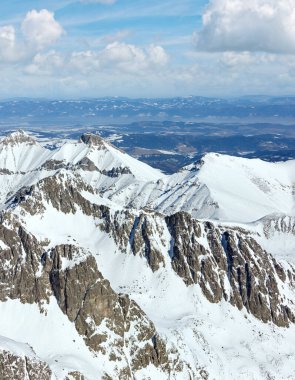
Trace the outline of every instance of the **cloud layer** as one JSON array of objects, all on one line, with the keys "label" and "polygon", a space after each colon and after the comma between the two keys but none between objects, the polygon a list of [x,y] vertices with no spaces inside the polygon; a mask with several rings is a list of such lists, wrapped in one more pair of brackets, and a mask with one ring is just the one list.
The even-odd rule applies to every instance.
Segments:
[{"label": "cloud layer", "polygon": [[[134,2],[130,0],[123,2],[108,0],[64,0],[64,9],[57,0],[53,0],[56,6],[56,14],[47,9],[39,10],[23,8],[24,18],[20,20],[12,14],[7,23],[0,26],[0,66],[1,96],[57,96],[70,97],[93,96],[173,96],[193,94],[200,95],[281,94],[293,94],[295,86],[295,0],[211,0],[203,12],[203,24],[195,34],[197,49],[192,44],[192,34],[195,26],[192,22],[185,31],[178,28],[174,21],[163,18],[163,26],[157,16],[165,9],[171,8],[171,1],[165,0],[164,5],[152,0],[146,12],[149,16],[147,21],[141,18],[138,28],[138,9],[132,16],[126,11],[133,12]],[[185,8],[186,1],[196,8],[195,0],[186,0],[180,4],[173,1],[175,13],[178,6]],[[114,4],[110,7],[90,6],[86,2]],[[95,9],[99,19],[90,24]]]},{"label": "cloud layer", "polygon": [[59,75],[70,74],[94,75],[102,72],[128,74],[139,76],[145,75],[154,70],[158,71],[164,68],[168,62],[169,58],[166,52],[161,46],[151,45],[146,48],[141,48],[131,44],[127,44],[123,42],[114,42],[109,44],[104,48],[100,50],[75,51],[69,54],[63,54],[54,50],[44,53],[39,53],[34,56],[33,61],[25,69],[26,73],[33,75],[50,75],[55,73],[58,68]]},{"label": "cloud layer", "polygon": [[205,51],[259,51],[275,53],[295,53],[295,0],[211,0],[203,15],[203,28],[195,34],[197,49]]}]

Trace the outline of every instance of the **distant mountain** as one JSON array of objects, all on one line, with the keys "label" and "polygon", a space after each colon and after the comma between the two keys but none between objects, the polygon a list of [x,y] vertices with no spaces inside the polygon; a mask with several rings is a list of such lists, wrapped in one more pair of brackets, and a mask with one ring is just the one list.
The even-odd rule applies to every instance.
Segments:
[{"label": "distant mountain", "polygon": [[295,102],[295,97],[282,97],[252,96],[233,98],[211,98],[205,97],[192,96],[188,97],[162,98],[149,99],[149,98],[136,99],[126,98],[109,98],[66,100],[30,99],[14,99],[2,100],[0,103],[0,115],[1,119],[13,119],[17,117],[21,117],[25,120],[37,120],[41,118],[53,119],[66,118],[69,120],[89,119],[90,120],[99,117],[107,120],[116,122],[130,120],[166,120],[189,119],[213,117],[241,118],[282,117],[295,117],[295,112],[294,108]]},{"label": "distant mountain", "polygon": [[295,269],[294,260],[295,238],[295,161],[272,163],[209,153],[200,160],[171,175],[167,175],[131,157],[97,135],[85,133],[75,142],[67,141],[55,148],[46,148],[25,132],[18,131],[3,138],[0,144],[0,203],[1,207],[0,246],[0,378],[41,380],[172,379],[242,380],[273,379],[278,380],[294,378],[295,300]]}]

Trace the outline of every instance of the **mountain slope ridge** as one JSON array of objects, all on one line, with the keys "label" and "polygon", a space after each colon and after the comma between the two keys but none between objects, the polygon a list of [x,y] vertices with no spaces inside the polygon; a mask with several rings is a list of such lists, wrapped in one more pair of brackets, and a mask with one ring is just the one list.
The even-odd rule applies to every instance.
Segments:
[{"label": "mountain slope ridge", "polygon": [[[166,176],[152,169],[146,177],[131,169],[135,159],[121,159],[121,153],[105,151],[104,142],[95,136],[85,135],[81,143],[67,144],[60,150],[50,152],[50,160],[46,160],[35,170],[17,174],[21,179],[7,195],[4,187],[0,231],[0,300],[0,335],[32,345],[38,357],[47,363],[53,375],[59,380],[83,378],[90,380],[115,378],[124,379],[231,380],[239,377],[243,380],[273,378],[277,380],[293,379],[292,363],[295,359],[292,344],[295,338],[295,266],[265,251],[263,244],[267,238],[272,239],[275,233],[293,237],[290,241],[290,254],[294,246],[293,217],[280,213],[272,214],[272,207],[266,207],[268,212],[256,223],[237,223],[226,219],[198,220],[190,210],[197,204],[212,216],[218,208],[212,197],[210,186],[200,181],[199,175],[207,164],[186,168],[172,176]],[[165,197],[174,197],[169,207],[158,207]],[[9,176],[12,183],[15,174],[6,174],[0,176],[3,184]],[[190,195],[178,200],[178,195],[193,187]],[[43,341],[49,342],[48,349],[37,338],[41,328]],[[280,185],[284,178],[280,177],[276,190],[280,194],[284,194]],[[235,159],[221,158],[230,165],[236,165]],[[209,155],[205,160],[215,161],[215,155]],[[135,163],[142,171],[145,166]],[[24,315],[17,322],[16,315]]]},{"label": "mountain slope ridge", "polygon": [[[199,164],[186,166],[179,172],[169,176],[140,162],[115,148],[96,135],[86,134],[81,137],[80,143],[65,143],[59,149],[51,151],[42,147],[44,151],[40,158],[33,150],[32,155],[37,163],[34,167],[35,173],[26,172],[22,166],[14,170],[28,177],[27,183],[34,182],[34,175],[38,181],[38,172],[50,175],[62,168],[79,172],[85,181],[97,189],[103,197],[122,205],[139,209],[146,207],[157,210],[166,214],[182,211],[190,212],[194,217],[224,220],[236,222],[253,222],[271,213],[281,213],[289,215],[295,215],[294,189],[295,185],[295,160],[282,163],[269,163],[256,159],[252,160],[211,153],[205,155]],[[0,168],[3,173],[10,169],[6,159],[7,152],[0,152]],[[34,144],[25,142],[16,144],[21,146],[25,144],[27,150]],[[24,132],[19,133],[23,139]],[[30,142],[33,137],[29,136]]]}]

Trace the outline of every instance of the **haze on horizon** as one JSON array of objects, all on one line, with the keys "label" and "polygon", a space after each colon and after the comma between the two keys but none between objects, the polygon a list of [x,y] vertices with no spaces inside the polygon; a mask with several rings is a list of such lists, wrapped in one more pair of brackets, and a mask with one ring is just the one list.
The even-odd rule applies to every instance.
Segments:
[{"label": "haze on horizon", "polygon": [[211,96],[231,96],[251,94],[282,95],[294,94],[295,76],[295,0],[209,0],[159,1],[129,0],[42,0],[37,2],[29,0],[20,2],[13,0],[1,2],[0,40],[1,86],[0,98],[15,97],[49,97],[68,98],[117,96],[140,97],[161,97],[194,95]]}]

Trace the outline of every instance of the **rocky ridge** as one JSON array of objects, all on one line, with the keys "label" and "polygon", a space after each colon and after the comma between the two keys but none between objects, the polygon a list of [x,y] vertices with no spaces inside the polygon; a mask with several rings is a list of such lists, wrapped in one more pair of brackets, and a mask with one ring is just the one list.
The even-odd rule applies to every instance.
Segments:
[{"label": "rocky ridge", "polygon": [[[264,322],[271,321],[280,326],[287,326],[295,321],[293,303],[292,299],[287,299],[279,290],[282,286],[289,287],[291,292],[294,292],[295,268],[290,264],[287,270],[261,247],[249,233],[241,228],[231,228],[224,226],[217,226],[209,222],[201,222],[194,219],[187,213],[182,212],[166,217],[160,214],[148,213],[142,213],[135,215],[127,210],[113,212],[109,207],[93,204],[82,196],[78,189],[95,193],[94,189],[70,178],[66,175],[60,174],[43,180],[24,198],[18,204],[31,214],[42,213],[45,200],[58,210],[64,213],[76,213],[78,209],[88,216],[99,219],[99,229],[110,235],[121,251],[127,254],[139,255],[145,258],[152,271],[155,272],[165,265],[165,258],[170,255],[172,268],[182,278],[186,285],[199,284],[206,298],[211,302],[220,302],[222,298],[241,309],[244,307],[252,314]],[[165,230],[167,236],[161,240]]]},{"label": "rocky ridge", "polygon": [[47,363],[41,361],[36,355],[32,348],[27,345],[7,339],[3,337],[0,337],[0,378],[4,380],[18,379],[29,380],[50,380],[54,377]]},{"label": "rocky ridge", "polygon": [[23,358],[6,351],[0,351],[0,375],[1,379],[6,380],[17,379],[44,380],[49,380],[52,378],[52,374],[47,364],[42,362],[25,357]]},{"label": "rocky ridge", "polygon": [[[175,326],[172,333],[162,326],[152,312],[145,312],[147,302],[142,289],[150,282],[128,285],[128,275],[136,277],[136,273],[124,273],[128,268],[136,263],[139,277],[145,282],[147,277],[165,283],[167,275],[171,277],[169,284],[177,283],[183,293],[200,290],[200,297],[211,305],[223,305],[242,314],[246,313],[258,323],[292,329],[295,321],[295,268],[291,263],[281,262],[270,254],[257,242],[255,233],[243,226],[216,221],[200,221],[183,211],[165,215],[149,208],[127,207],[114,203],[114,197],[103,197],[116,182],[124,182],[135,175],[125,161],[119,166],[107,166],[80,154],[85,144],[92,152],[105,151],[105,143],[97,136],[82,136],[78,154],[72,162],[50,158],[28,174],[20,174],[27,179],[20,181],[21,186],[6,194],[1,213],[0,238],[0,300],[4,304],[9,300],[18,300],[25,305],[38,305],[41,314],[46,314],[54,299],[60,311],[69,321],[101,368],[99,378],[144,379],[153,373],[153,378],[166,379],[214,379],[207,364],[189,352],[188,343]],[[25,360],[4,352],[3,361],[8,364],[2,368],[6,376],[11,376],[13,368],[17,368],[16,379],[21,378],[28,365]],[[64,378],[53,371],[53,377],[72,379],[88,378],[86,373],[72,363]],[[291,222],[284,218],[275,224],[275,228],[293,234]],[[81,223],[81,231],[66,226],[73,220],[76,224]],[[111,271],[121,264],[123,269],[116,268],[116,276],[110,276]],[[44,376],[48,375],[52,369],[44,366]],[[17,137],[16,144],[24,143]],[[168,297],[157,292],[157,297]],[[126,290],[121,293],[119,284]],[[34,367],[30,378],[34,379]],[[36,364],[38,369],[44,364]],[[4,177],[13,175],[5,173]]]}]

